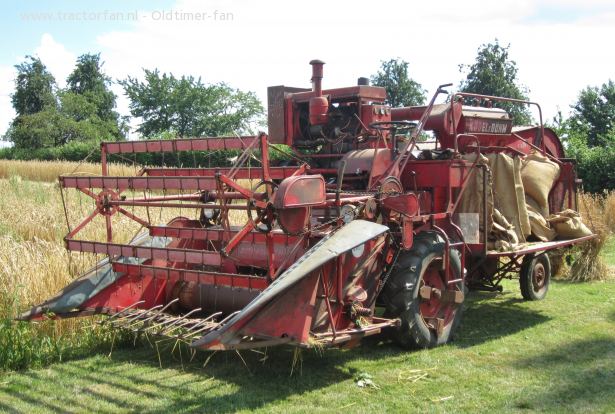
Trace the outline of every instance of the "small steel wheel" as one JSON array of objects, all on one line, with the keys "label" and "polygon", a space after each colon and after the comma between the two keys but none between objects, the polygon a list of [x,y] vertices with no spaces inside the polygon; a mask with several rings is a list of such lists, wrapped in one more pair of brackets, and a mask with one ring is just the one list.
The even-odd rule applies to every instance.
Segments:
[{"label": "small steel wheel", "polygon": [[542,300],[546,295],[548,291],[551,277],[551,264],[547,254],[544,253],[536,255],[529,255],[525,256],[523,262],[520,274],[520,288],[522,296],[526,300]]}]

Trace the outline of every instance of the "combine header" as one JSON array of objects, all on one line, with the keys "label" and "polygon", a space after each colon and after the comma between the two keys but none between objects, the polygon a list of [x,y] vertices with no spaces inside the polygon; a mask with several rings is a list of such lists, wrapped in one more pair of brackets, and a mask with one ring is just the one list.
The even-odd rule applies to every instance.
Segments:
[{"label": "combine header", "polygon": [[[60,187],[82,192],[94,200],[96,208],[64,237],[68,250],[109,256],[54,297],[20,316],[25,320],[107,314],[110,325],[181,339],[202,350],[236,349],[288,344],[301,347],[353,345],[366,336],[388,330],[403,347],[430,347],[450,341],[459,323],[468,288],[498,290],[503,278],[519,275],[522,297],[532,300],[544,298],[550,282],[550,262],[546,251],[574,244],[594,237],[575,215],[577,182],[573,162],[564,158],[562,146],[554,132],[541,126],[514,128],[508,113],[495,107],[502,100],[539,107],[536,103],[468,94],[452,94],[446,104],[434,103],[447,85],[440,85],[427,106],[399,108],[386,106],[384,88],[371,86],[361,77],[357,86],[322,90],[323,62],[313,60],[312,89],[269,87],[268,135],[133,141],[102,143],[102,176],[60,176]],[[145,168],[136,177],[109,176],[107,161],[112,154],[163,153],[229,150],[242,151],[232,168]],[[126,245],[114,241],[113,215],[127,216],[148,230]],[[139,209],[172,208],[191,212],[192,219],[180,216],[163,225],[134,213]],[[83,231],[97,215],[106,221],[106,241],[81,239]],[[271,165],[270,150],[286,151],[291,161]],[[260,166],[251,168],[247,160],[259,156]],[[237,180],[255,180],[252,186],[241,185]]]}]

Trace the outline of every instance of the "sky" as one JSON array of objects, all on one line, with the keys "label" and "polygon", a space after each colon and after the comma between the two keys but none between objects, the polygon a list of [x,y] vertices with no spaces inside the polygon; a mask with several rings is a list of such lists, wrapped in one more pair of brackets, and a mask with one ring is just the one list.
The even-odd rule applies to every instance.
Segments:
[{"label": "sky", "polygon": [[[78,56],[84,53],[100,53],[106,73],[114,80],[142,76],[144,68],[200,77],[207,83],[225,82],[233,87],[255,92],[266,105],[266,87],[273,85],[310,87],[310,60],[317,58],[325,61],[323,88],[355,85],[357,77],[376,74],[382,60],[398,57],[409,62],[410,75],[432,95],[439,84],[452,82],[456,88],[465,75],[459,71],[459,64],[472,64],[480,45],[498,40],[503,45],[510,45],[510,57],[518,63],[518,81],[528,88],[530,98],[542,104],[545,119],[551,119],[560,109],[566,116],[582,88],[596,86],[615,78],[615,52],[611,44],[615,37],[615,0],[508,0],[488,1],[467,0],[397,1],[379,2],[358,0],[352,1],[203,0],[110,0],[106,1],[46,0],[22,0],[1,4],[0,33],[3,43],[0,53],[0,136],[15,116],[9,99],[14,90],[15,66],[27,55],[39,56],[63,88]],[[118,96],[118,112],[129,116],[128,102],[118,84],[111,87]],[[131,124],[135,128],[140,120],[132,119]]]}]

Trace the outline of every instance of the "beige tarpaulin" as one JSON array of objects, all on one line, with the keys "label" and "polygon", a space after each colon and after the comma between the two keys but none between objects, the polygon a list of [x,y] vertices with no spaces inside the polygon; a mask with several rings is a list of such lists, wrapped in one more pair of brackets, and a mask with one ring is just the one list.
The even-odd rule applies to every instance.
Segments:
[{"label": "beige tarpaulin", "polygon": [[537,204],[537,212],[544,217],[548,217],[550,213],[548,203],[548,197],[550,192],[560,173],[560,168],[557,164],[541,154],[533,152],[522,159],[521,176],[525,193]]},{"label": "beige tarpaulin", "polygon": [[[497,154],[481,155],[477,164],[488,166],[487,177],[487,223],[489,248],[500,250],[510,250],[523,243],[531,236],[540,241],[550,241],[558,237],[563,239],[581,237],[592,232],[583,224],[580,215],[570,209],[549,217],[548,196],[560,174],[559,166],[542,155],[533,153],[523,157],[516,156],[512,157],[502,153]],[[484,227],[483,218],[483,180],[484,168],[477,168],[468,179],[468,183],[457,210],[460,213],[478,213],[481,238]],[[469,162],[476,161],[476,154],[464,154],[463,158]]]},{"label": "beige tarpaulin", "polygon": [[551,215],[547,220],[553,227],[557,233],[558,236],[565,239],[576,238],[591,235],[592,231],[583,223],[580,214],[574,210],[567,209],[557,214]]},{"label": "beige tarpaulin", "polygon": [[528,202],[527,207],[528,212],[531,226],[531,230],[532,234],[541,241],[545,242],[547,241],[551,241],[555,238],[557,234],[555,230],[550,227],[548,222],[543,215],[540,214],[535,207],[531,206],[533,204]]},{"label": "beige tarpaulin", "polygon": [[[478,213],[479,221],[479,237],[482,237],[484,229],[483,208],[483,177],[485,174],[485,168],[475,168],[467,179],[468,183],[460,201],[458,208],[458,212],[463,213]],[[490,232],[492,228],[493,202],[491,174],[487,172],[487,187],[488,191],[487,196],[487,228]],[[476,153],[464,154],[463,158],[470,163],[474,163],[476,159]],[[476,165],[484,165],[488,167],[489,161],[482,153]]]},{"label": "beige tarpaulin", "polygon": [[527,237],[531,234],[531,227],[526,206],[524,189],[521,177],[521,159],[518,157],[511,157],[502,153],[487,154],[493,177],[493,187],[494,205],[514,228],[519,242],[525,242]]}]

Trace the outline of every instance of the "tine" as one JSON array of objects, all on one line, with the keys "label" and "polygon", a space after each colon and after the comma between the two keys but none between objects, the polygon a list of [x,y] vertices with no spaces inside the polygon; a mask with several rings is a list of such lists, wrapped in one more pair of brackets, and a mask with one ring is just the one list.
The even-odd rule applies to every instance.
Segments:
[{"label": "tine", "polygon": [[142,300],[134,303],[130,305],[119,312],[113,314],[109,316],[110,317],[105,320],[105,322],[108,322],[122,315],[127,312],[128,312],[133,308],[145,302],[146,301]]},{"label": "tine", "polygon": [[210,323],[212,324],[199,328],[201,329],[195,330],[193,330],[189,331],[188,335],[193,336],[198,334],[208,329],[213,329],[219,326],[219,324],[214,323]]},{"label": "tine", "polygon": [[155,325],[151,326],[152,331],[153,329],[157,327],[163,325],[163,329],[164,329],[164,325],[169,324],[168,328],[169,327],[175,324],[188,316],[193,313],[202,309],[198,308],[189,312],[183,316],[181,317],[177,317],[169,318]]},{"label": "tine", "polygon": [[210,323],[215,323],[211,320],[218,316],[222,314],[222,312],[217,312],[213,314],[212,314],[206,318],[198,320],[199,321],[192,326],[186,329],[188,329],[193,330],[205,324]]},{"label": "tine", "polygon": [[[181,328],[182,325],[179,323],[183,321],[185,323],[187,318],[192,314],[201,310],[201,308],[196,308],[182,316],[178,318],[172,323],[159,332],[160,334],[165,328],[166,330],[166,334],[176,329]],[[169,328],[173,328],[174,329],[169,330]]]},{"label": "tine", "polygon": [[[166,305],[156,312],[155,311],[154,315],[147,319],[142,322],[145,323],[153,319],[164,312],[170,306],[180,300],[178,299],[180,298],[176,298],[174,299],[166,304]],[[149,310],[153,310],[153,308]]]},{"label": "tine", "polygon": [[[169,302],[163,307],[162,305],[158,305],[154,307],[147,311],[147,313],[151,312],[153,313],[152,314],[152,315],[141,321],[137,321],[137,323],[141,322],[143,326],[160,315],[170,306],[179,300],[178,298],[175,299]],[[154,309],[158,309],[157,310],[156,312],[152,312]]]},{"label": "tine", "polygon": [[131,311],[127,313],[123,316],[118,318],[114,321],[110,322],[112,326],[118,326],[122,324],[129,324],[133,321],[146,314],[147,314],[147,311],[140,309],[132,309]]},{"label": "tine", "polygon": [[178,327],[181,327],[185,329],[191,330],[203,325],[207,323],[211,323],[209,318],[205,319],[200,319],[195,318],[191,319],[187,319],[182,322],[178,324]]},{"label": "tine", "polygon": [[147,316],[151,311],[155,309],[159,309],[163,305],[156,305],[156,306],[148,310],[143,310],[137,309],[134,314],[135,316],[132,318],[128,318],[127,322],[126,320],[127,325],[125,326],[126,328],[130,327],[133,323],[134,321],[138,321],[136,323],[142,322],[139,320],[137,320],[141,317],[147,317]]},{"label": "tine", "polygon": [[219,323],[220,327],[221,326],[229,320],[240,312],[239,310],[230,314],[221,321]]},{"label": "tine", "polygon": [[192,326],[187,326],[186,327],[187,323],[182,324],[185,330],[183,333],[179,334],[179,338],[188,338],[193,336],[207,329],[211,329],[214,326],[218,326],[218,324],[212,321],[213,318],[221,314],[221,311],[211,315],[205,319],[201,320],[197,323]]},{"label": "tine", "polygon": [[191,324],[196,324],[200,323],[200,319],[194,318],[188,318],[193,312],[202,310],[198,308],[194,310],[177,319],[173,324],[169,326],[169,328],[175,325],[175,326],[176,327],[172,329],[181,328],[189,328]]}]

